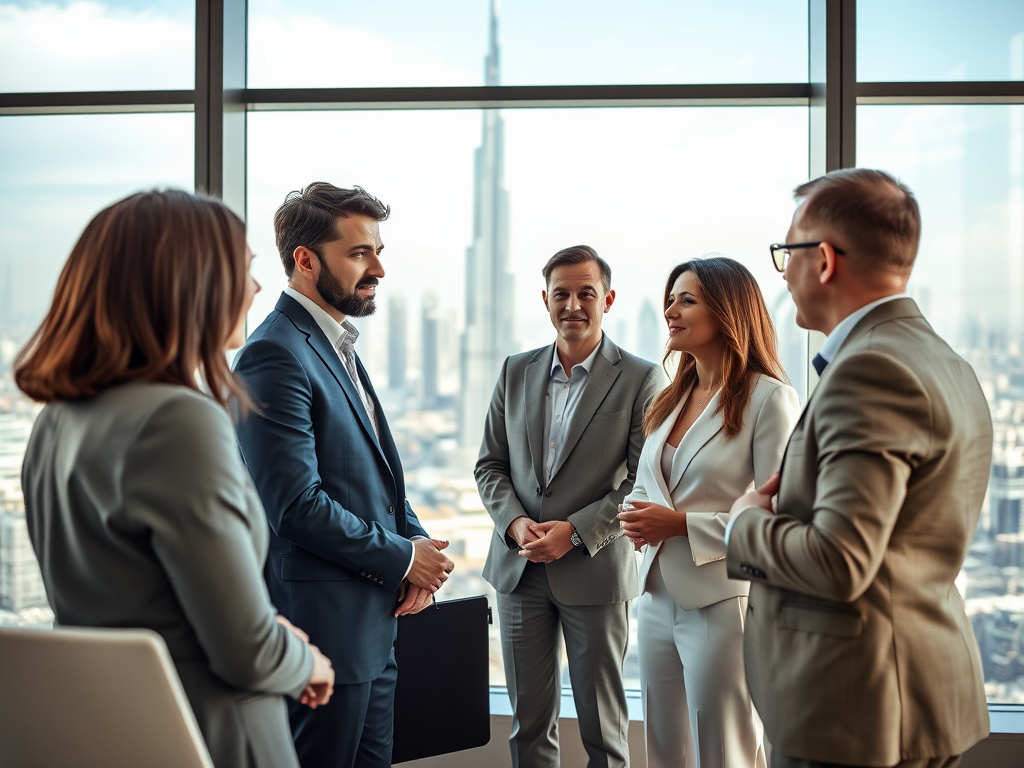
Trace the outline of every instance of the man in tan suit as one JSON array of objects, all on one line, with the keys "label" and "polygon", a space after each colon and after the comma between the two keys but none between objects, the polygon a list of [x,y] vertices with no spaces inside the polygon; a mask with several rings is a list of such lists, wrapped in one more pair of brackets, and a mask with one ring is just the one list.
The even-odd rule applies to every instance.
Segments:
[{"label": "man in tan suit", "polygon": [[616,507],[632,489],[644,439],[642,427],[644,408],[662,386],[661,368],[619,349],[601,330],[602,317],[614,303],[610,268],[590,247],[578,246],[557,252],[542,270],[547,284],[542,296],[557,334],[554,344],[509,357],[501,371],[488,413],[475,475],[483,503],[496,525],[483,575],[496,590],[507,685],[514,710],[510,745],[513,768],[558,768],[559,756],[557,719],[561,692],[559,635],[563,635],[581,735],[591,768],[625,768],[628,764],[628,710],[621,676],[628,638],[628,602],[638,592],[634,548],[621,534]]},{"label": "man in tan suit", "polygon": [[919,243],[920,217],[912,192],[883,172],[859,169],[834,172],[796,188],[798,206],[785,244],[771,247],[797,307],[797,324],[829,336],[814,362],[821,379],[791,437],[779,476],[735,502],[727,532],[729,576],[752,581],[745,637],[745,664],[749,688],[773,748],[772,768],[844,765],[935,768],[959,765],[961,753],[988,734],[988,719],[979,651],[955,583],[975,531],[989,475],[992,435],[988,406],[971,367],[935,334],[905,291]]}]

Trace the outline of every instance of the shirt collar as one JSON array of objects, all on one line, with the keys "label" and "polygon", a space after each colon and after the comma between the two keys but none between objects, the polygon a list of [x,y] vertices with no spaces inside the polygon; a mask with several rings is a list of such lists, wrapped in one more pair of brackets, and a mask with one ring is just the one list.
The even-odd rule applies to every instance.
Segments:
[{"label": "shirt collar", "polygon": [[839,349],[859,321],[875,308],[889,302],[901,299],[911,298],[908,294],[902,293],[881,298],[862,307],[846,317],[836,326],[826,339],[818,353],[827,362],[832,362]]},{"label": "shirt collar", "polygon": [[[571,373],[575,374],[581,367],[589,375],[597,354],[600,348],[603,343],[603,339],[585,360],[577,364],[571,369]],[[550,368],[550,374],[552,377],[557,376],[560,370],[564,378],[564,374],[558,354],[557,344],[553,344],[552,360]]]},{"label": "shirt collar", "polygon": [[343,345],[353,346],[359,335],[358,330],[346,319],[343,323],[339,323],[313,300],[289,286],[285,286],[284,292],[302,305],[308,312],[324,333],[333,347],[338,348]]}]

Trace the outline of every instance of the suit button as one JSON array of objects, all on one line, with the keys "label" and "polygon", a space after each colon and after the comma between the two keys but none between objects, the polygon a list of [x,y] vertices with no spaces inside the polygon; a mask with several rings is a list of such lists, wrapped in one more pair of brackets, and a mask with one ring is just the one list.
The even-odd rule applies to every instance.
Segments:
[{"label": "suit button", "polygon": [[546,497],[550,497],[552,495],[552,491],[549,489],[547,489],[544,494]]},{"label": "suit button", "polygon": [[537,486],[536,491],[536,495],[540,496],[542,492],[541,488]]},{"label": "suit button", "polygon": [[388,514],[390,515],[394,515],[395,513],[395,508],[393,505],[389,507]]},{"label": "suit button", "polygon": [[752,574],[752,570],[750,566],[744,564],[742,565],[741,566],[741,572],[748,574]]}]

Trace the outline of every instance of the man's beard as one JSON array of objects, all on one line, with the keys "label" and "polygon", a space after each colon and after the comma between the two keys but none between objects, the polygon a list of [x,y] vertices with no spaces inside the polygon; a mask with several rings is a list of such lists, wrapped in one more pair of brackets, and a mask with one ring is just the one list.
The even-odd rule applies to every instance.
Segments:
[{"label": "man's beard", "polygon": [[375,286],[379,283],[376,277],[368,277],[360,281],[353,292],[347,294],[342,284],[332,273],[324,260],[321,260],[321,268],[316,287],[321,297],[331,306],[346,316],[355,317],[365,317],[373,314],[376,310],[374,294],[361,299],[357,291],[362,287]]}]

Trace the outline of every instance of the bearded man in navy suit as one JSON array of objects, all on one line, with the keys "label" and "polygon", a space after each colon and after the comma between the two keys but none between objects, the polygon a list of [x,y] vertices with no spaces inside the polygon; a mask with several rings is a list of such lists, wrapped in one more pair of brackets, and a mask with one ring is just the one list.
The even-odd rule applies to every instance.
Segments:
[{"label": "bearded man in navy suit", "polygon": [[394,650],[398,617],[425,608],[454,565],[441,551],[448,543],[430,539],[406,499],[403,471],[384,413],[354,347],[358,332],[347,318],[367,316],[375,310],[376,286],[384,274],[379,223],[388,217],[389,208],[359,187],[344,190],[319,181],[289,195],[275,214],[275,233],[288,284],[273,311],[251,335],[234,366],[248,386],[257,409],[237,426],[242,453],[263,503],[272,530],[265,576],[276,607],[332,660],[336,675],[335,695],[329,705],[314,709],[293,705],[290,710],[292,732],[302,768],[383,768],[391,766],[394,696],[397,674]]}]

